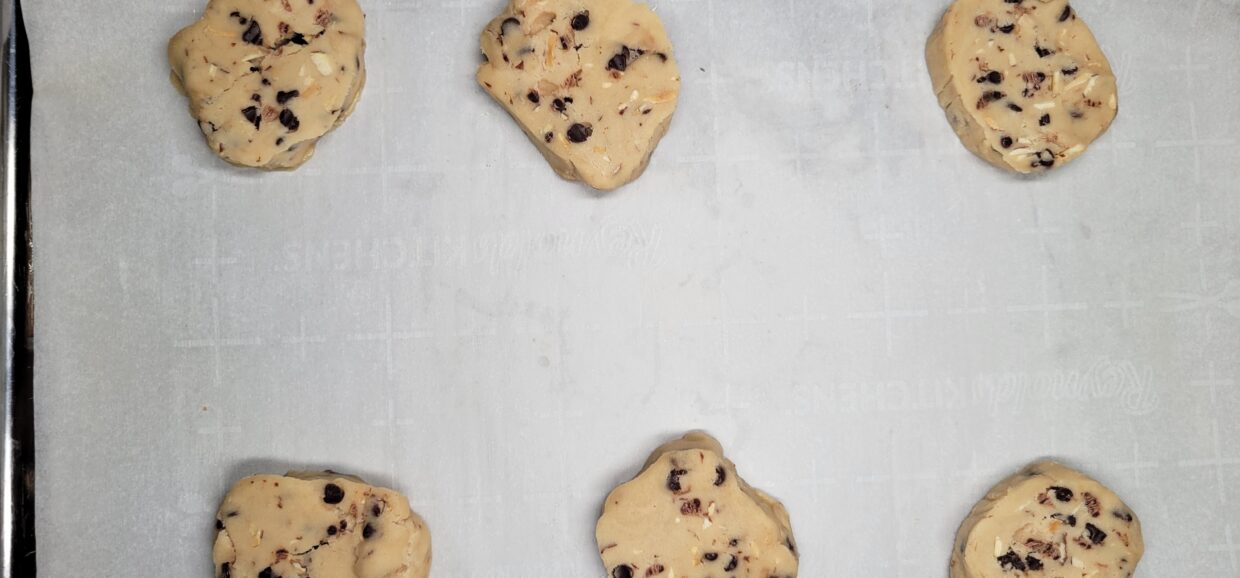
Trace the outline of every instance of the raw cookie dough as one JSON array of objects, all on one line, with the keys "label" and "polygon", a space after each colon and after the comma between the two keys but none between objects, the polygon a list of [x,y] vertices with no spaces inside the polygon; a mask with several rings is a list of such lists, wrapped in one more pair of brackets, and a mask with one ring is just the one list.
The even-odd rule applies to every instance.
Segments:
[{"label": "raw cookie dough", "polygon": [[422,519],[412,512],[406,498],[395,491],[369,486],[356,477],[326,472],[322,473],[291,473],[286,476],[262,475],[240,480],[227,494],[217,513],[217,534],[213,550],[216,578],[427,578],[431,560],[431,535]]},{"label": "raw cookie dough", "polygon": [[509,112],[559,175],[568,180],[580,180],[599,190],[612,190],[641,176],[655,147],[666,132],[678,101],[680,78],[670,41],[659,18],[646,6],[627,0],[512,0],[508,7],[484,29],[480,42],[487,61],[478,68],[477,79],[487,92]]},{"label": "raw cookie dough", "polygon": [[609,578],[796,578],[799,559],[786,509],[772,497],[749,486],[738,476],[734,464],[724,458],[720,443],[707,435],[695,432],[657,449],[638,476],[614,490],[607,499],[595,535]]},{"label": "raw cookie dough", "polygon": [[211,0],[202,18],[173,37],[167,48],[174,86],[189,98],[189,107],[213,151],[231,164],[268,169],[293,169],[312,157],[318,139],[341,124],[354,108],[364,86],[364,15],[355,0]]},{"label": "raw cookie dough", "polygon": [[1043,461],[1031,465],[998,484],[975,508],[959,529],[950,564],[950,578],[1061,577],[1126,578],[1132,576],[1144,550],[1140,522],[1128,507],[1110,490],[1081,473],[1051,461]]},{"label": "raw cookie dough", "polygon": [[949,8],[927,43],[927,60],[934,89],[952,127],[967,148],[994,166],[1022,173],[1045,171],[1073,160],[1108,129],[1118,110],[1116,80],[1106,57],[1089,29],[1066,0],[958,0]]}]

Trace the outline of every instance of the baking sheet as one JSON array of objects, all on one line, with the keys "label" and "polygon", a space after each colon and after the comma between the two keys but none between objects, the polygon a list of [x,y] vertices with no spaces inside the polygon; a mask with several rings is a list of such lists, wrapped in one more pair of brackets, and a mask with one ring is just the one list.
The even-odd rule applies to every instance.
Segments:
[{"label": "baking sheet", "polygon": [[1150,551],[1139,576],[1240,576],[1240,96],[1240,7],[1235,0],[1078,0],[1121,76],[1121,114],[1112,130],[1083,159],[1042,179],[1011,178],[970,157],[955,140],[932,96],[922,57],[923,42],[946,3],[926,1],[656,0],[681,61],[684,89],[678,114],[646,177],[617,193],[601,197],[557,178],[509,120],[472,82],[478,32],[502,1],[367,1],[369,84],[355,116],[321,144],[317,158],[296,173],[262,174],[230,168],[210,155],[168,79],[163,42],[202,10],[200,0],[41,1],[27,5],[35,75],[34,198],[37,292],[38,542],[41,576],[209,576],[212,512],[227,486],[242,474],[319,467],[355,472],[405,491],[434,529],[436,578],[603,576],[592,539],[594,518],[609,487],[633,474],[651,448],[686,429],[705,428],[721,438],[745,476],[787,503],[804,556],[802,576],[944,577],[952,532],[987,486],[1036,456],[1059,456],[1110,483],[1144,519]]}]

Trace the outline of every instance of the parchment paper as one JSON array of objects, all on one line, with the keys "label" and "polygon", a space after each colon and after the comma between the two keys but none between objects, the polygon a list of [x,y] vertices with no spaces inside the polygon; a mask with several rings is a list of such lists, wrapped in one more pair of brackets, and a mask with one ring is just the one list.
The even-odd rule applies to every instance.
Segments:
[{"label": "parchment paper", "polygon": [[1074,5],[1095,30],[1121,77],[1121,112],[1113,129],[1081,160],[1044,178],[1016,179],[973,159],[955,139],[933,97],[921,51],[946,1],[656,0],[684,67],[681,109],[645,177],[615,194],[600,197],[556,177],[511,121],[473,83],[478,33],[502,0],[362,0],[368,15],[369,83],[356,114],[296,173],[267,174],[231,168],[210,154],[168,79],[164,42],[204,8],[202,0],[26,1],[35,70],[34,177],[37,318],[38,528],[40,576],[209,576],[213,511],[226,488],[243,474],[323,467],[354,472],[405,491],[434,529],[435,578],[602,576],[592,526],[608,489],[630,476],[657,443],[696,427],[718,435],[749,481],[786,501],[804,554],[802,577],[944,577],[953,529],[992,483],[1037,456],[1058,456],[1111,484],[1144,519],[1149,549],[1140,577],[1240,577],[1240,54],[1240,5],[1234,0],[1080,0]]}]

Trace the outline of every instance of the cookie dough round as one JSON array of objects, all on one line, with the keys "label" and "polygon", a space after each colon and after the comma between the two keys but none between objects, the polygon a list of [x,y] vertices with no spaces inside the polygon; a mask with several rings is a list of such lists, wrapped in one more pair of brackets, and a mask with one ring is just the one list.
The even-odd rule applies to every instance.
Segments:
[{"label": "cookie dough round", "polygon": [[1115,493],[1084,474],[1051,461],[1043,461],[1031,465],[998,484],[974,509],[959,529],[950,564],[950,578],[1064,577],[1123,578],[1131,577],[1144,552],[1140,521]]},{"label": "cookie dough round", "polygon": [[427,578],[431,561],[431,537],[426,525],[411,509],[406,498],[393,490],[369,486],[356,477],[327,472],[323,473],[291,473],[286,476],[261,475],[238,481],[224,499],[217,513],[217,534],[213,550],[216,578],[330,577],[335,578]]},{"label": "cookie dough round", "polygon": [[478,68],[477,81],[514,118],[558,174],[568,180],[579,180],[599,190],[610,190],[631,182],[643,173],[656,146],[667,130],[679,97],[680,78],[671,43],[660,19],[646,6],[627,0],[512,0],[506,9],[485,28],[480,41],[487,61]]},{"label": "cookie dough round", "polygon": [[795,578],[798,570],[798,556],[787,511],[776,499],[749,486],[738,476],[734,464],[723,457],[721,445],[708,435],[695,432],[656,450],[637,478],[618,487],[609,495],[597,525],[596,538],[609,578]]},{"label": "cookie dough round", "polygon": [[1118,108],[1116,78],[1097,40],[1067,0],[955,0],[928,41],[926,57],[936,95],[950,123],[966,148],[993,165],[1021,173],[1042,172],[1074,160],[1113,123]]},{"label": "cookie dough round", "polygon": [[341,124],[355,107],[364,86],[364,16],[356,0],[211,0],[200,20],[172,37],[167,50],[174,84],[189,100],[189,107],[214,153],[236,165],[269,169],[296,169],[313,155],[317,140]]}]

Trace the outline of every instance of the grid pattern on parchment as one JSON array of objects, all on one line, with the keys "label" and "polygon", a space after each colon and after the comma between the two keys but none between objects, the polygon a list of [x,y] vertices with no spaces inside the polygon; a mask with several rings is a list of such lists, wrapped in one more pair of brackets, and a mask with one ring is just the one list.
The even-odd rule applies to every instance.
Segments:
[{"label": "grid pattern on parchment", "polygon": [[39,552],[42,576],[205,576],[214,504],[235,477],[260,471],[321,466],[353,471],[406,492],[434,529],[436,578],[600,576],[591,526],[604,495],[666,437],[697,426],[719,435],[750,481],[785,500],[792,513],[807,577],[942,577],[954,527],[989,484],[1036,456],[1055,455],[1087,468],[1115,488],[1143,518],[1151,550],[1140,577],[1227,577],[1240,570],[1240,149],[1240,7],[1235,0],[1080,0],[1073,3],[1099,36],[1121,79],[1121,113],[1114,127],[1079,161],[1042,179],[1015,179],[980,163],[957,144],[931,94],[921,49],[943,3],[894,0],[656,0],[682,65],[683,97],[672,129],[640,182],[601,199],[557,179],[512,123],[472,83],[477,34],[501,0],[367,0],[369,83],[357,112],[297,173],[258,175],[225,167],[205,150],[167,76],[159,45],[201,9],[199,0],[39,1],[27,6],[35,69],[35,214],[38,279]]}]

